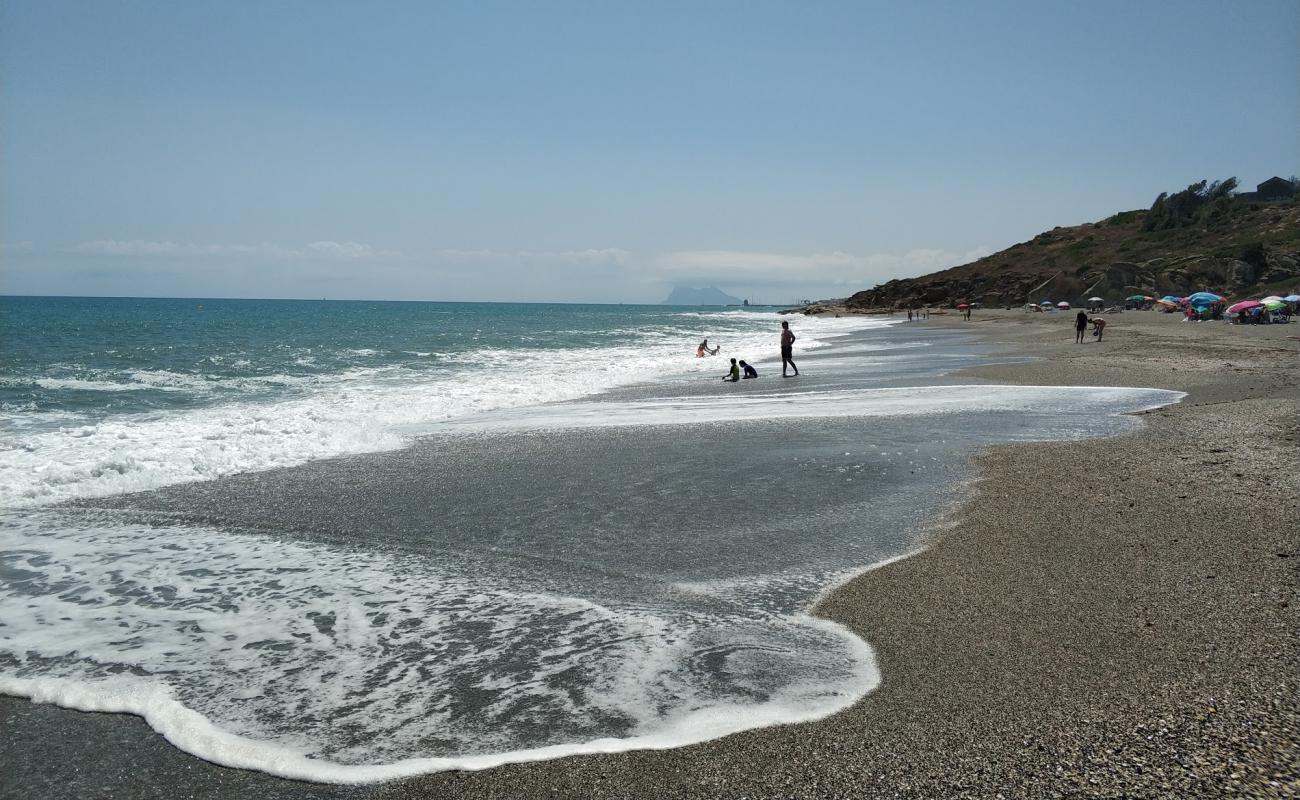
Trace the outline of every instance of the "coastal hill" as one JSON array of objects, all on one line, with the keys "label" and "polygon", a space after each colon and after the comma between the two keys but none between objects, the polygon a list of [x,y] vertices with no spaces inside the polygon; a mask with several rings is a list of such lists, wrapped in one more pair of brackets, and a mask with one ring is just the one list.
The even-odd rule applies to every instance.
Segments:
[{"label": "coastal hill", "polygon": [[1274,190],[1265,201],[1258,192],[1235,194],[1236,180],[1197,183],[1178,193],[1159,195],[1151,209],[1121,212],[1097,222],[1057,228],[973,262],[916,278],[894,280],[855,294],[845,303],[850,308],[914,307],[924,305],[949,305],[964,301],[995,305],[1017,305],[1046,299],[1076,302],[1097,294],[1113,303],[1138,293],[1156,296],[1210,290],[1236,297],[1253,294],[1291,291],[1300,281],[1300,199],[1295,182],[1274,178],[1259,187]]},{"label": "coastal hill", "polygon": [[715,306],[738,305],[742,303],[741,299],[727,294],[716,287],[712,286],[697,288],[682,286],[675,286],[668,297],[660,304],[667,305],[711,305]]}]

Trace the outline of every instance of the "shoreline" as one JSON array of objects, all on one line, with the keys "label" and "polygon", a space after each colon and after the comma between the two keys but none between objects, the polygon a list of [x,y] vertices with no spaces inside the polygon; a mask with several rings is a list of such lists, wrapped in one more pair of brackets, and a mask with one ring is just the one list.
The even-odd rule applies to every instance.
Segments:
[{"label": "shoreline", "polygon": [[[1172,320],[1117,317],[1104,343],[1072,347],[1069,319],[985,312],[970,322],[939,317],[917,325],[970,331],[1002,348],[1047,358],[1029,363],[986,365],[949,374],[1006,383],[1140,385],[1189,391],[1181,404],[1140,414],[1149,424],[1120,437],[1072,442],[996,445],[975,456],[976,476],[951,511],[935,515],[925,551],[855,577],[823,594],[812,613],[847,627],[872,646],[884,683],[849,709],[819,721],[754,729],[687,747],[581,756],[467,772],[437,773],[389,783],[350,787],[298,784],[252,775],[270,796],[427,797],[458,796],[938,796],[1047,796],[1070,793],[1217,796],[1233,790],[1218,765],[1265,776],[1247,784],[1269,797],[1268,770],[1295,776],[1295,692],[1295,627],[1294,540],[1277,516],[1265,528],[1272,551],[1228,569],[1214,566],[1218,589],[1230,582],[1233,596],[1261,588],[1259,568],[1276,567],[1268,596],[1188,633],[1184,611],[1197,597],[1163,597],[1208,562],[1233,562],[1244,540],[1216,541],[1212,525],[1182,538],[1209,552],[1174,547],[1145,508],[1133,511],[1109,497],[1096,464],[1133,475],[1114,481],[1125,499],[1160,470],[1142,469],[1142,459],[1177,468],[1192,455],[1177,437],[1223,416],[1284,431],[1257,457],[1273,484],[1270,495],[1295,509],[1293,466],[1295,370],[1260,370],[1270,358],[1293,365],[1297,350],[1282,325],[1235,343],[1232,329],[1161,324]],[[1178,770],[1188,707],[1196,712],[1209,778]],[[1200,355],[1204,369],[1170,369],[1174,386],[1150,381],[1153,360],[1167,367],[1169,349]],[[1041,512],[1042,497],[1060,501],[1080,481],[1094,529],[1075,530],[1081,501],[1072,498],[1059,518]],[[237,781],[248,773],[214,767],[177,751],[157,772],[224,772]],[[1263,488],[1238,480],[1210,486],[1222,501],[1255,503]],[[1220,365],[1201,356],[1229,349],[1246,381],[1224,386]],[[1223,731],[1264,739],[1271,752],[1222,756],[1210,746],[1257,746]],[[1150,550],[1162,557],[1155,588],[1139,586]],[[1213,658],[1189,679],[1170,666],[1198,665],[1208,642]],[[144,726],[133,719],[94,725],[117,732]],[[1235,638],[1230,654],[1221,647],[1234,624],[1251,633]],[[13,698],[3,699],[0,720],[17,717]],[[1148,485],[1142,498],[1157,507],[1161,486]],[[1119,766],[1106,758],[1117,749],[1127,759]],[[1215,712],[1204,713],[1206,697],[1218,698]],[[1064,469],[1081,457],[1095,467]],[[1141,607],[1141,625],[1127,612]],[[1205,477],[1193,468],[1184,481]]]},{"label": "shoreline", "polygon": [[[382,787],[384,798],[508,796],[633,797],[810,797],[1277,796],[1300,791],[1300,719],[1295,702],[1298,681],[1296,543],[1287,515],[1296,509],[1295,343],[1287,326],[1246,330],[1133,313],[1115,317],[1103,343],[1073,344],[1070,318],[985,311],[971,319],[938,316],[918,324],[962,328],[1011,353],[1038,356],[1038,362],[979,366],[956,374],[1011,383],[1151,386],[1188,392],[1180,404],[1139,414],[1147,424],[1130,434],[1098,440],[995,445],[974,457],[978,475],[957,510],[935,521],[944,530],[919,554],[854,578],[830,593],[814,610],[868,640],[876,654],[883,684],[851,708],[817,722],[758,729],[671,751],[641,751],[504,767],[486,772],[432,774]],[[1220,431],[1204,459],[1197,431]],[[1258,515],[1256,508],[1272,504],[1280,513]]]}]

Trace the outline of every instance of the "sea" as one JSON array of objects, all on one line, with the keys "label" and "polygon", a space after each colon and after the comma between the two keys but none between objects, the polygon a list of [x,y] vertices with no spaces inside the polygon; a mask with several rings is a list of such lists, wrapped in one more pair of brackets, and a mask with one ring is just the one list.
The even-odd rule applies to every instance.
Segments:
[{"label": "sea", "polygon": [[[611,305],[0,297],[0,693],[66,708],[137,715],[178,749],[213,763],[307,781],[356,784],[574,754],[680,746],[756,727],[825,717],[854,703],[882,681],[869,641],[812,612],[821,596],[848,579],[921,550],[970,485],[970,456],[989,444],[1119,435],[1141,424],[1131,413],[1178,401],[1179,393],[1138,388],[999,386],[959,378],[957,370],[1004,357],[951,328],[887,317],[782,316],[773,309]],[[781,377],[779,321],[792,322],[799,377]],[[732,356],[755,364],[758,380],[722,381]],[[696,346],[705,337],[721,354],[697,359]]]}]

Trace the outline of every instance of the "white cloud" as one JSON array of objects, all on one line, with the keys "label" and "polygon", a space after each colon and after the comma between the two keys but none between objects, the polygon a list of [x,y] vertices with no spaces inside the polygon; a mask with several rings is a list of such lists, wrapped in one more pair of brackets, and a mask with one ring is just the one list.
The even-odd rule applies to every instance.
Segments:
[{"label": "white cloud", "polygon": [[621,265],[631,262],[632,254],[628,251],[617,248],[591,248],[579,250],[546,251],[474,249],[476,250],[444,249],[436,250],[436,255],[439,259],[455,262],[545,263],[552,264]]},{"label": "white cloud", "polygon": [[[492,300],[657,301],[674,285],[716,285],[734,293],[778,297],[839,297],[894,278],[916,276],[968,262],[990,253],[988,246],[959,253],[940,248],[919,248],[897,253],[856,254],[837,250],[804,254],[715,249],[639,253],[615,247],[553,250],[499,249],[434,249],[404,254],[353,241],[320,240],[294,246],[267,243],[237,244],[191,243],[162,240],[97,239],[63,251],[97,259],[94,268],[125,284],[147,275],[157,284],[159,275],[171,275],[175,294],[294,295],[305,285],[330,296],[419,297]],[[194,269],[196,262],[221,260],[221,274]]]},{"label": "white cloud", "polygon": [[196,258],[209,257],[236,257],[283,260],[307,259],[350,260],[388,260],[400,258],[401,254],[392,251],[378,250],[367,244],[355,242],[318,241],[298,248],[268,243],[242,244],[214,244],[180,243],[169,241],[99,239],[82,243],[73,248],[76,253],[109,256]]},{"label": "white cloud", "polygon": [[841,285],[858,285],[898,277],[909,277],[967,263],[989,254],[992,249],[982,246],[963,253],[937,249],[914,249],[902,254],[881,253],[860,256],[839,251],[802,255],[722,250],[681,251],[666,253],[654,259],[652,264],[670,276],[691,276],[696,280],[742,280],[797,284],[814,282]]},{"label": "white cloud", "polygon": [[0,243],[0,252],[14,254],[30,253],[34,251],[34,244],[29,240],[15,242],[6,242]]}]

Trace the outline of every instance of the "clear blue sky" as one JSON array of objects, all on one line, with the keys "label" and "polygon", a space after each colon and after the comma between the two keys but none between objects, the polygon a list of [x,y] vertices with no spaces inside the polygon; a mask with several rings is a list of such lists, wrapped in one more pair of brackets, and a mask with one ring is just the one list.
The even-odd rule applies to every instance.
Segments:
[{"label": "clear blue sky", "polygon": [[1244,184],[1300,172],[1300,4],[1292,0],[1233,2],[646,2],[143,2],[8,0],[0,6],[0,293],[655,302],[674,284],[709,285],[761,300],[840,296],[885,280],[960,263],[1056,226],[1095,220],[1203,178],[1239,177]]}]

